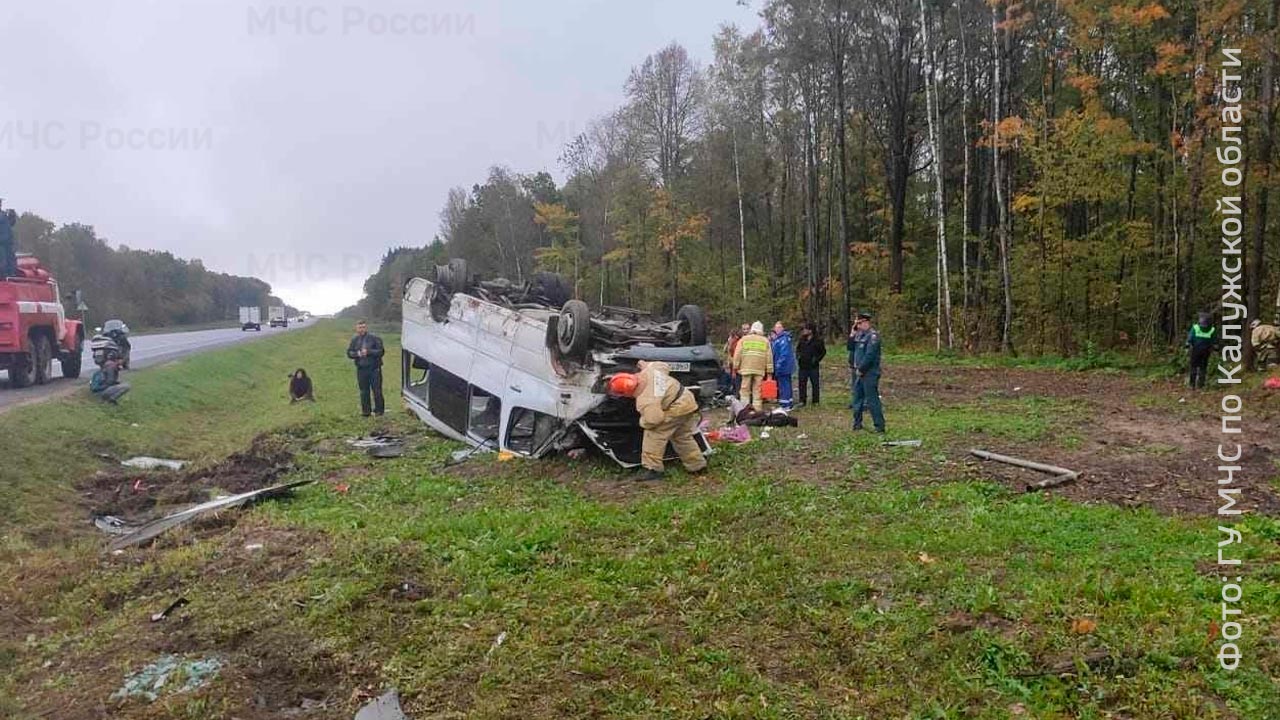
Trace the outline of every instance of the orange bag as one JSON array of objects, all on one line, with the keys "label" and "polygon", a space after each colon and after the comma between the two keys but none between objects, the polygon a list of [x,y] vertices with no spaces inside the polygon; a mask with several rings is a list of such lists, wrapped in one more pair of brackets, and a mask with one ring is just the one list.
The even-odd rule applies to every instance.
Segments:
[{"label": "orange bag", "polygon": [[778,382],[774,379],[770,378],[770,379],[763,381],[761,385],[761,395],[764,400],[776,401],[778,397]]}]

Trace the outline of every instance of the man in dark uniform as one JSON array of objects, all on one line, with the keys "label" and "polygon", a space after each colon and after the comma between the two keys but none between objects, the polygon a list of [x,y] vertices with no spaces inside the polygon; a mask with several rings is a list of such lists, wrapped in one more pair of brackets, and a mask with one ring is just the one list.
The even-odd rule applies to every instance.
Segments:
[{"label": "man in dark uniform", "polygon": [[368,333],[366,321],[360,320],[355,326],[356,334],[349,343],[346,355],[355,362],[361,405],[362,415],[367,418],[371,412],[370,394],[372,394],[372,413],[381,417],[384,413],[384,399],[382,385],[382,361],[385,350],[382,340],[375,335]]},{"label": "man in dark uniform", "polygon": [[1189,386],[1193,388],[1204,388],[1207,375],[1207,366],[1211,355],[1219,343],[1219,339],[1210,313],[1200,312],[1197,323],[1192,325],[1187,336],[1186,345],[1189,349],[1190,368],[1189,377]]},{"label": "man in dark uniform", "polygon": [[853,382],[853,430],[862,430],[862,417],[864,409],[869,410],[876,433],[885,433],[885,423],[878,388],[881,366],[881,342],[879,334],[871,325],[871,314],[860,311],[847,343],[847,347]]},{"label": "man in dark uniform", "polygon": [[799,371],[799,406],[804,407],[808,401],[808,387],[812,385],[812,404],[816,406],[820,404],[820,365],[826,353],[825,343],[812,323],[807,323],[803,326],[796,348],[796,353]]},{"label": "man in dark uniform", "polygon": [[[16,213],[12,210],[4,211],[0,209],[0,279],[18,276],[17,268],[16,247],[13,227],[16,223]],[[2,206],[2,200],[0,200],[0,206]]]}]

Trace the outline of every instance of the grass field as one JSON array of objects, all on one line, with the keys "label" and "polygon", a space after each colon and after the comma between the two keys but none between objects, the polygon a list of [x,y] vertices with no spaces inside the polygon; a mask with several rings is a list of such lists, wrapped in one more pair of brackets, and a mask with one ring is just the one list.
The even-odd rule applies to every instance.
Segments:
[{"label": "grass field", "polygon": [[[640,485],[599,459],[500,462],[492,454],[446,468],[454,444],[431,435],[399,411],[378,422],[358,417],[344,327],[325,321],[307,329],[138,372],[120,408],[77,397],[0,415],[7,459],[0,476],[0,717],[350,718],[364,699],[386,687],[399,687],[412,718],[1190,718],[1280,719],[1280,522],[1259,512],[1241,524],[1247,535],[1244,667],[1233,673],[1217,669],[1210,637],[1219,606],[1213,519],[1021,492],[962,458],[967,443],[1027,448],[1071,458],[1093,447],[1093,406],[1060,394],[976,390],[965,370],[944,362],[920,380],[924,358],[898,365],[922,386],[959,388],[946,397],[901,393],[888,399],[891,437],[923,439],[921,449],[882,449],[876,436],[848,433],[843,394],[833,378],[824,410],[801,410],[802,427],[717,452],[706,478],[672,470],[664,483]],[[295,495],[165,536],[155,546],[104,556],[84,484],[114,466],[99,455],[178,457],[211,467],[260,437],[295,456],[287,477],[318,480]],[[165,653],[223,659],[219,677],[195,692],[162,694],[156,702],[109,700],[127,675]],[[401,459],[373,460],[342,442],[377,426],[407,435],[410,450]],[[1187,421],[1188,405],[1166,400],[1167,386],[1151,383],[1135,390],[1146,413],[1169,412],[1171,427]],[[315,377],[319,403],[292,406],[284,399],[286,374],[299,365]],[[1153,442],[1117,456],[1138,466],[1170,460],[1178,445]],[[398,407],[398,338],[388,335],[386,382],[392,407]],[[148,618],[180,595],[190,603],[161,623]]]}]

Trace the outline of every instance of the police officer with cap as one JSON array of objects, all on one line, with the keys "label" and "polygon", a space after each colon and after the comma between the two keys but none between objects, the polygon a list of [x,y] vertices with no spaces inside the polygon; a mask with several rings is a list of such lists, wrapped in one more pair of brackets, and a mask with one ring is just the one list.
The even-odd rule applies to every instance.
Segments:
[{"label": "police officer with cap", "polygon": [[847,348],[853,383],[853,430],[862,430],[862,418],[864,409],[870,412],[876,433],[885,433],[885,424],[878,387],[881,369],[881,340],[879,334],[872,326],[872,315],[864,311],[858,313],[847,343]]}]

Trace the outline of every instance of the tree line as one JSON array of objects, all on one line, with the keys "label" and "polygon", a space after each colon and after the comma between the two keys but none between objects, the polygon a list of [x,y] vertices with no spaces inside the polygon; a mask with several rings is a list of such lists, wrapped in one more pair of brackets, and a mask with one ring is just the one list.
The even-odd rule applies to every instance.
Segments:
[{"label": "tree line", "polygon": [[[15,227],[17,251],[35,255],[58,281],[60,290],[66,296],[73,296],[78,289],[88,308],[87,318],[91,324],[118,317],[134,328],[150,328],[238,320],[238,306],[284,305],[283,301],[272,296],[270,284],[258,279],[208,271],[199,260],[185,260],[166,252],[131,249],[123,245],[113,248],[106,239],[98,237],[92,226],[75,223],[59,225],[33,214],[23,213]],[[63,298],[69,314],[78,315],[73,301]]]},{"label": "tree line", "polygon": [[[675,43],[648,56],[624,78],[625,102],[568,143],[560,160],[567,179],[559,188],[546,173],[519,175],[499,165],[482,184],[448,193],[438,236],[423,250],[402,249],[392,260],[400,274],[444,256],[465,256],[475,269],[519,280],[537,269],[564,272],[582,299],[670,313],[686,301],[703,304],[725,325],[750,318],[816,321],[833,333],[842,332],[855,309],[870,309],[896,338],[956,350],[1075,354],[1087,348],[1125,348],[1158,354],[1179,343],[1197,311],[1213,309],[1222,292],[1213,211],[1220,48],[1239,47],[1244,59],[1248,238],[1243,282],[1250,316],[1271,319],[1280,307],[1275,267],[1280,249],[1268,210],[1274,188],[1277,0],[1121,0],[767,0],[756,29],[720,28],[705,66]],[[393,298],[395,282],[376,286]],[[395,315],[395,301],[380,310]]]}]

